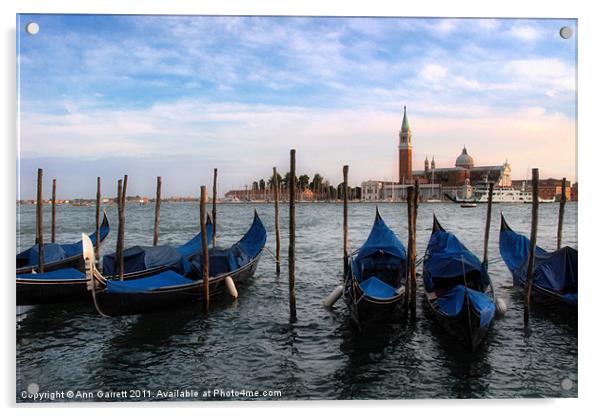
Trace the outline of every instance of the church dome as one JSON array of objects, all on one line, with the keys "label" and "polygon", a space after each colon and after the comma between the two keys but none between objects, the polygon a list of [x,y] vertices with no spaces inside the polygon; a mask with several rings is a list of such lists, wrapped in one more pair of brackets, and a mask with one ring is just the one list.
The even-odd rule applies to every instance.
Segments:
[{"label": "church dome", "polygon": [[464,147],[461,154],[457,157],[455,165],[457,167],[461,167],[465,168],[470,169],[474,167],[474,161],[472,157],[467,153],[466,147]]}]

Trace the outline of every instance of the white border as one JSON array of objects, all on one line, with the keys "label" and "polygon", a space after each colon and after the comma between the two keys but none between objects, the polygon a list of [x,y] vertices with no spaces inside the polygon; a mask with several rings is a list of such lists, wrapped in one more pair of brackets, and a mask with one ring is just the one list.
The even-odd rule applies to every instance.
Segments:
[{"label": "white border", "polygon": [[[4,128],[1,171],[3,179],[0,213],[2,236],[0,246],[3,285],[2,358],[6,361],[0,379],[0,392],[3,406],[11,408],[15,395],[15,363],[14,298],[12,282],[15,226],[15,117],[15,16],[17,12],[28,13],[195,14],[344,15],[397,16],[578,18],[579,52],[579,180],[580,184],[579,233],[581,256],[581,285],[579,352],[579,400],[512,400],[458,401],[332,402],[238,403],[233,406],[236,411],[254,414],[305,413],[314,409],[341,412],[343,407],[355,413],[364,413],[375,405],[380,412],[468,414],[477,411],[495,415],[522,410],[556,414],[577,413],[596,406],[600,372],[599,347],[599,314],[594,307],[600,303],[595,297],[599,290],[600,273],[596,267],[594,250],[599,248],[594,232],[601,229],[595,214],[600,208],[600,192],[597,188],[600,158],[596,144],[602,140],[599,78],[602,73],[600,62],[601,17],[592,6],[596,2],[576,1],[555,1],[535,2],[512,0],[489,2],[465,0],[443,1],[338,1],[317,0],[289,1],[212,0],[208,1],[180,0],[87,0],[76,2],[65,0],[5,0],[0,7],[3,33],[2,52],[2,124]],[[66,409],[55,406],[27,407],[26,413],[81,413],[84,406],[70,406]],[[223,412],[228,404],[204,403],[195,405],[195,413],[206,411]],[[112,413],[133,406],[107,405]],[[154,406],[145,406],[144,412],[163,413]],[[177,405],[177,412],[184,410],[182,405]]]}]

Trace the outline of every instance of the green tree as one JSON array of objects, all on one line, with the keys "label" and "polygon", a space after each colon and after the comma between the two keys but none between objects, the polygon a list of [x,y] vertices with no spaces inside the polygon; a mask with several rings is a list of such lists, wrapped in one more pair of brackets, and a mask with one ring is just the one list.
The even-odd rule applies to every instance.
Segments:
[{"label": "green tree", "polygon": [[263,191],[264,190],[266,189],[266,183],[264,179],[262,178],[259,182],[259,189]]},{"label": "green tree", "polygon": [[308,175],[304,174],[305,175],[301,175],[298,179],[298,183],[301,190],[304,190],[308,187],[310,178],[309,177]]}]

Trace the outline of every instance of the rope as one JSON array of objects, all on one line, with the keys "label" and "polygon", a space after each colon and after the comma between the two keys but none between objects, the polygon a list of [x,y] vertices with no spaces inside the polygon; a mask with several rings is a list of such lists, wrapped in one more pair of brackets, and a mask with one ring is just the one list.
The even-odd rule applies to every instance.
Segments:
[{"label": "rope", "polygon": [[276,263],[279,263],[278,259],[277,261],[275,254],[267,247],[264,247],[266,251],[270,254]]}]

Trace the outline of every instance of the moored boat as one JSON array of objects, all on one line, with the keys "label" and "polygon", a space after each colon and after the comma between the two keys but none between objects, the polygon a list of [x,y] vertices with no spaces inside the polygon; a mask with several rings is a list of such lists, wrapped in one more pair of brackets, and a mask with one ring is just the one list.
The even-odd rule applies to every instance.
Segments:
[{"label": "moored boat", "polygon": [[400,312],[405,296],[405,291],[407,256],[406,251],[403,245],[390,228],[386,225],[377,209],[373,227],[367,239],[355,255],[350,256],[345,278],[344,289],[344,297],[354,321],[360,326],[369,322],[390,319]]},{"label": "moored boat", "polygon": [[[83,270],[84,265],[82,257],[82,245],[81,240],[74,243],[63,244],[53,243],[44,243],[44,271],[49,272],[67,268],[72,268],[78,270]],[[16,255],[16,271],[17,275],[24,274],[31,274],[37,272],[39,267],[38,261],[39,255],[39,244],[35,244],[28,249],[23,251]],[[107,216],[105,211],[99,230],[100,243],[109,235],[110,227]],[[93,243],[96,244],[96,231],[88,236]]]},{"label": "moored boat", "polygon": [[[533,273],[532,288],[531,292],[533,300],[537,303],[548,305],[555,308],[559,308],[571,314],[577,315],[578,299],[578,250],[567,246],[553,252],[549,252],[536,245]],[[525,285],[527,273],[530,240],[525,236],[515,232],[510,228],[502,213],[499,244],[500,253],[506,265],[512,274],[513,278],[513,285],[523,290]]]},{"label": "moored boat", "polygon": [[[42,273],[25,273],[17,275],[17,305],[29,305],[89,301],[89,295],[86,289],[86,276],[84,270],[84,260],[82,254],[82,242],[78,242],[79,250],[77,265],[81,264],[81,267],[66,267],[55,269]],[[190,259],[199,252],[201,236],[199,232],[194,238],[179,246],[164,245],[152,247],[136,246],[124,250],[124,280],[139,278],[171,269],[180,270],[184,261]],[[115,262],[115,254],[104,255],[103,264],[103,272],[113,278],[117,275],[117,268]],[[207,230],[208,242],[213,237],[213,227],[208,219]],[[94,243],[95,234],[92,234],[89,238]]]},{"label": "moored boat", "polygon": [[[195,254],[190,260],[182,259],[182,268],[179,272],[171,269],[143,277],[126,280],[107,279],[96,268],[93,251],[89,245],[89,241],[84,241],[84,256],[86,264],[86,279],[98,312],[106,316],[129,315],[156,312],[178,308],[202,301],[203,287],[202,271],[203,267],[201,254]],[[250,279],[254,274],[267,238],[267,232],[257,213],[255,212],[253,223],[241,240],[227,248],[215,247],[209,250],[209,283],[211,297],[218,296],[229,290],[226,285],[234,283],[238,285]]]},{"label": "moored boat", "polygon": [[475,350],[479,345],[487,333],[495,314],[495,306],[491,284],[486,268],[480,260],[460,242],[455,235],[444,230],[434,215],[433,218],[433,228],[424,259],[423,268],[423,279],[426,305],[429,312],[444,329],[471,350]]}]

